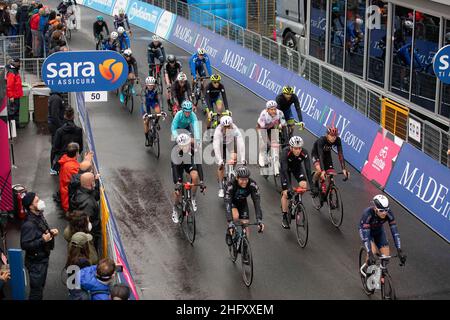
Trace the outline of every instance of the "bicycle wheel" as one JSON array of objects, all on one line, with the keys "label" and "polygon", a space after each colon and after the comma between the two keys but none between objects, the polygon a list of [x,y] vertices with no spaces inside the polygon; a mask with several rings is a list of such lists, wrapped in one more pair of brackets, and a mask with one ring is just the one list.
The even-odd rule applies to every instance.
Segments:
[{"label": "bicycle wheel", "polygon": [[308,239],[309,226],[308,225],[308,220],[305,208],[304,208],[303,204],[299,203],[296,208],[295,221],[296,219],[296,226],[297,240],[299,244],[302,248],[306,247],[306,246]]},{"label": "bicycle wheel", "polygon": [[396,295],[391,276],[386,271],[386,273],[382,279],[381,284],[381,296],[382,300],[396,300]]},{"label": "bicycle wheel", "polygon": [[183,214],[184,216],[181,222],[182,227],[183,231],[191,245],[194,243],[195,239],[196,231],[195,220],[195,216],[190,203],[186,206],[186,210]]},{"label": "bicycle wheel", "polygon": [[159,159],[160,153],[160,148],[159,133],[157,129],[153,127],[152,126],[153,134],[153,147],[154,153],[157,159]]},{"label": "bicycle wheel", "polygon": [[343,205],[340,193],[337,187],[333,186],[330,190],[329,192],[327,201],[330,218],[333,225],[338,228],[340,227],[343,221]]},{"label": "bicycle wheel", "polygon": [[363,276],[360,271],[361,267],[366,263],[367,253],[366,249],[363,247],[361,247],[359,254],[359,265],[358,272],[360,275],[361,280],[363,287],[363,289],[366,295],[371,295],[374,293],[375,289],[371,290],[368,289],[367,284],[367,277]]},{"label": "bicycle wheel", "polygon": [[126,93],[125,101],[125,105],[131,115],[133,113],[134,103],[134,99],[132,93],[131,94],[130,89],[128,89]]},{"label": "bicycle wheel", "polygon": [[247,287],[248,287],[252,284],[253,276],[253,263],[251,250],[250,245],[248,238],[245,235],[242,239],[241,250],[242,272],[244,282]]},{"label": "bicycle wheel", "polygon": [[[230,257],[232,262],[235,263],[237,259],[238,253],[237,245],[236,241],[233,241],[233,244],[230,246],[228,246]],[[235,235],[236,239],[238,238]],[[236,233],[236,230],[235,231]]]},{"label": "bicycle wheel", "polygon": [[311,197],[313,206],[316,210],[320,210],[322,206],[321,197],[322,196],[320,193],[315,197]]}]

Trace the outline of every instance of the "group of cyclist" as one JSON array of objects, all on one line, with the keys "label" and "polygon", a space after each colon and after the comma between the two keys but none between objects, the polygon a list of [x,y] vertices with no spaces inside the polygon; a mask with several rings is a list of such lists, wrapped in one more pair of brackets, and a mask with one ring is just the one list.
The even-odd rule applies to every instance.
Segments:
[{"label": "group of cyclist", "polygon": [[[220,118],[214,131],[213,144],[217,165],[218,196],[224,199],[228,226],[226,236],[227,245],[231,245],[236,222],[248,223],[249,218],[248,195],[253,199],[259,232],[264,230],[263,217],[260,201],[260,191],[257,182],[250,178],[250,169],[246,166],[244,138],[232,118],[224,86],[219,75],[212,72],[210,58],[202,47],[188,60],[192,79],[192,86],[189,82],[180,61],[172,54],[166,55],[162,42],[158,36],[154,35],[147,49],[149,75],[145,80],[144,97],[145,102],[141,111],[144,123],[145,145],[149,147],[152,143],[148,118],[148,114],[161,114],[162,108],[159,103],[161,94],[157,87],[157,76],[165,83],[168,108],[173,115],[171,130],[175,143],[172,153],[172,173],[174,185],[172,219],[174,223],[178,223],[180,218],[179,207],[183,177],[185,173],[190,177],[192,184],[192,210],[197,211],[196,195],[198,186],[204,190],[204,178],[202,164],[195,160],[201,146],[201,132],[196,112],[199,105],[203,105],[208,129],[212,127],[212,114],[216,111]],[[289,230],[288,202],[293,190],[291,179],[292,175],[301,189],[307,190],[309,185],[313,197],[321,196],[319,184],[329,174],[335,174],[331,151],[336,148],[343,175],[348,179],[349,173],[345,165],[341,139],[337,128],[333,126],[328,127],[325,135],[317,139],[312,146],[311,158],[300,135],[294,135],[294,128],[297,124],[302,130],[304,126],[299,100],[291,86],[284,86],[281,93],[273,100],[269,100],[258,117],[256,127],[263,142],[259,150],[258,163],[261,168],[267,166],[265,154],[272,145],[272,132],[279,132],[280,159],[281,201],[282,227]],[[389,207],[389,200],[383,195],[378,195],[373,198],[373,205],[365,210],[359,225],[361,239],[368,253],[368,261],[374,264],[374,253],[389,254],[389,246],[382,226],[384,222],[389,222],[400,259],[405,261],[406,257],[401,251],[400,239],[393,214]],[[99,15],[93,27],[94,35],[101,49],[122,52],[128,63],[130,78],[135,79],[138,74],[137,63],[130,48],[130,42],[125,26],[130,30],[127,15],[120,9],[119,14],[115,16],[114,26],[117,31],[110,32],[106,23]],[[235,164],[235,179],[224,185],[224,168],[227,163]],[[201,98],[195,97],[193,90],[198,80],[200,85]],[[210,81],[205,87],[203,82],[208,72]],[[298,120],[293,116],[292,105],[296,109]],[[156,119],[155,124],[159,131],[159,125]],[[159,66],[154,62],[159,59]]]}]

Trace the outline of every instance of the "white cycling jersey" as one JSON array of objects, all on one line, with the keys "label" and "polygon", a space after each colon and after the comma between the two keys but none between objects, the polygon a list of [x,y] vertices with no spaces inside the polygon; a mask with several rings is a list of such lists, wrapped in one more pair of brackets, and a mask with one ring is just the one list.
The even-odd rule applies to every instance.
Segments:
[{"label": "white cycling jersey", "polygon": [[[214,133],[213,142],[213,146],[216,159],[217,163],[221,163],[223,160],[223,154],[222,156],[223,148],[223,144],[227,144],[227,149],[229,153],[234,152],[234,143],[237,144],[237,148],[238,162],[242,164],[245,157],[245,146],[243,137],[240,131],[236,125],[232,124],[230,129],[226,130],[224,135],[223,125],[219,124],[216,128]],[[233,147],[233,150],[228,150],[229,148]],[[236,137],[236,142],[234,142],[235,140]]]},{"label": "white cycling jersey", "polygon": [[277,114],[273,117],[268,113],[267,109],[266,109],[261,112],[257,122],[262,129],[270,129],[280,124],[284,126],[286,123],[283,112],[281,110],[277,109]]}]

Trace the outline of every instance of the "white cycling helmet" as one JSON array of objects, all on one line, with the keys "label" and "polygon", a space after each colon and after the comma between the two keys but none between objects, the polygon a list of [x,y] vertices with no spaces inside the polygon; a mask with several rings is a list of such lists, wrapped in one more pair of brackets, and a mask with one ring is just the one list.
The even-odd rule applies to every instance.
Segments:
[{"label": "white cycling helmet", "polygon": [[266,109],[274,108],[274,107],[276,108],[278,106],[276,101],[272,100],[270,100],[266,102]]},{"label": "white cycling helmet", "polygon": [[116,31],[112,31],[110,35],[111,39],[116,40],[118,37],[118,33]]},{"label": "white cycling helmet", "polygon": [[289,145],[292,147],[298,148],[302,148],[304,144],[304,143],[303,139],[299,136],[292,136],[289,141]]},{"label": "white cycling helmet", "polygon": [[231,116],[223,116],[220,120],[220,124],[223,126],[229,126],[233,124],[233,120]]},{"label": "white cycling helmet", "polygon": [[154,77],[150,76],[148,76],[145,80],[145,84],[148,85],[155,85],[156,83],[156,79]]},{"label": "white cycling helmet", "polygon": [[123,53],[125,56],[131,56],[132,54],[132,50],[130,49],[125,49]]},{"label": "white cycling helmet", "polygon": [[176,143],[180,146],[185,146],[190,144],[191,142],[191,137],[187,134],[183,133],[179,135],[178,136],[176,139]]},{"label": "white cycling helmet", "polygon": [[124,14],[125,12],[126,11],[122,8],[121,7],[118,11],[119,14]]},{"label": "white cycling helmet", "polygon": [[409,29],[413,29],[414,25],[413,21],[409,20],[405,20],[404,22],[404,26]]},{"label": "white cycling helmet", "polygon": [[374,196],[373,201],[377,209],[386,211],[389,210],[389,201],[387,197],[381,194],[377,194],[379,195]]},{"label": "white cycling helmet", "polygon": [[187,79],[187,77],[185,73],[181,72],[177,75],[177,80],[180,81],[186,81]]},{"label": "white cycling helmet", "polygon": [[120,34],[123,34],[125,31],[125,29],[121,26],[117,28],[117,32]]},{"label": "white cycling helmet", "polygon": [[198,48],[197,51],[198,55],[204,55],[205,54],[205,50],[202,48]]},{"label": "white cycling helmet", "polygon": [[161,39],[158,35],[154,34],[152,37],[152,40],[155,41],[160,41]]}]

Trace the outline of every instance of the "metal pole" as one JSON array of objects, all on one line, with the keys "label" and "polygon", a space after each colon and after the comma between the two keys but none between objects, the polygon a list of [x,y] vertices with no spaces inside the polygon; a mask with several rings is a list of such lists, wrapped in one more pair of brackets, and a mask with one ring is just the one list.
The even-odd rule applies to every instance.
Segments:
[{"label": "metal pole", "polygon": [[390,1],[388,4],[388,15],[386,33],[386,46],[384,72],[385,70],[384,81],[384,89],[387,93],[389,91],[391,80],[392,51],[393,21],[393,5]]},{"label": "metal pole", "polygon": [[25,300],[25,293],[26,281],[25,272],[22,253],[22,249],[8,249],[8,259],[10,264],[11,276],[11,280],[10,282],[12,294],[12,300]]}]

